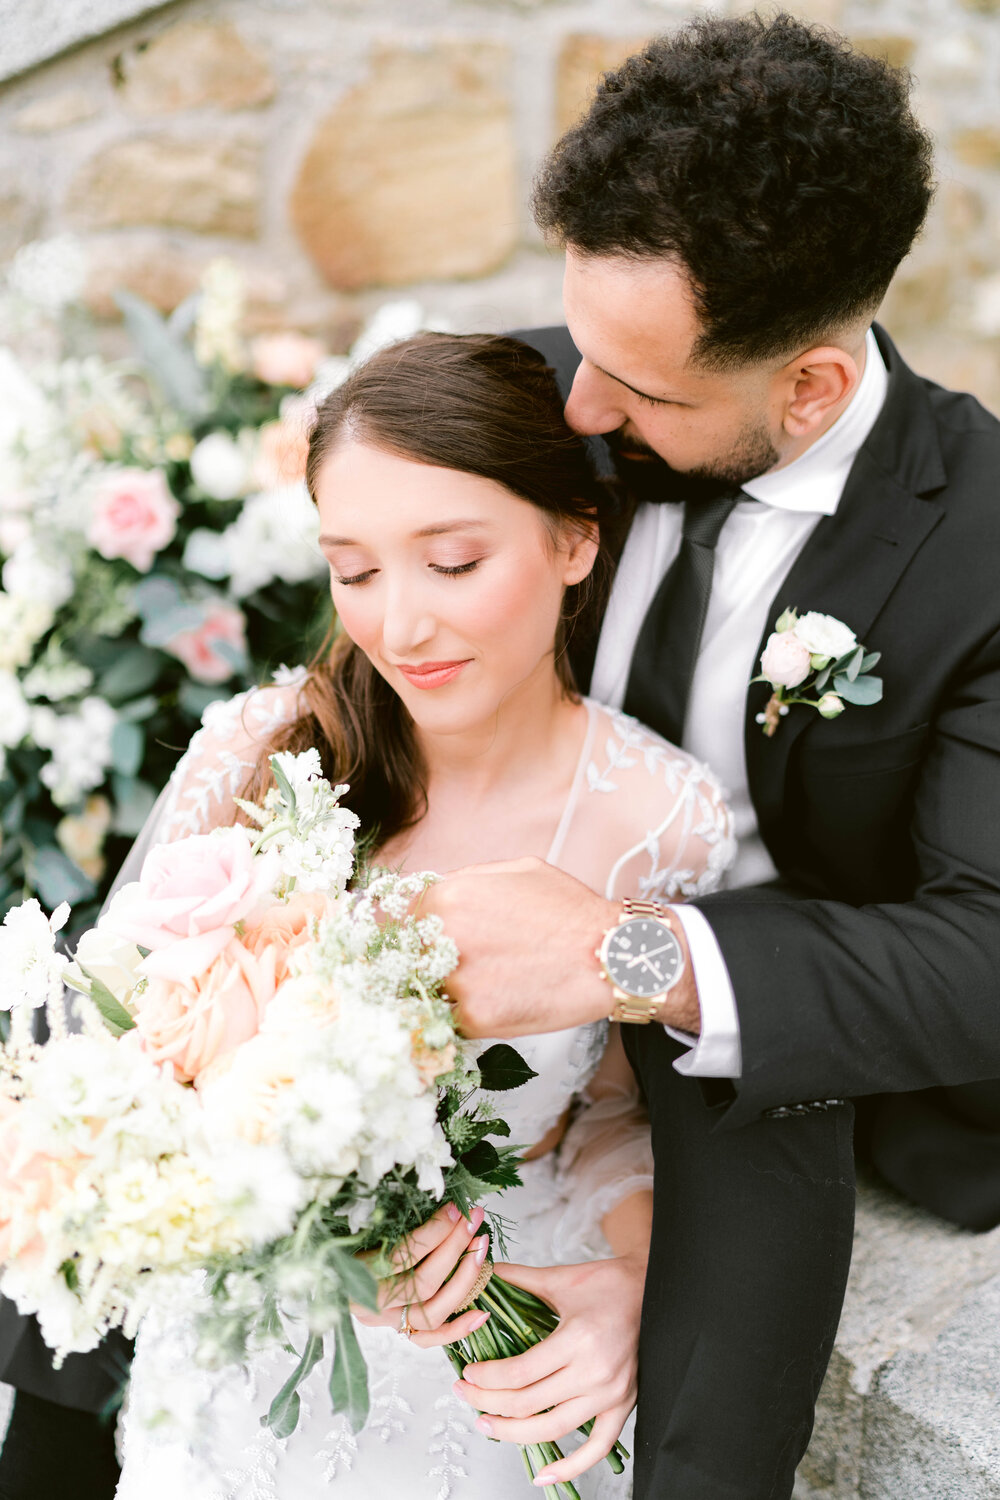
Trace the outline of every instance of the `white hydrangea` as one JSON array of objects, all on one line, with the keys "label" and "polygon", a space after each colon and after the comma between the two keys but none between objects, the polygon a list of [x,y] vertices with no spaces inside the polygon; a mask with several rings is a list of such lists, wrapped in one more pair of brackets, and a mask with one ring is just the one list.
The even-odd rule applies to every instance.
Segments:
[{"label": "white hydrangea", "polygon": [[50,606],[31,598],[19,597],[0,591],[0,670],[10,671],[28,664],[37,643],[54,622],[54,613]]},{"label": "white hydrangea", "polygon": [[36,899],[30,899],[6,912],[0,932],[0,1010],[10,1010],[20,1005],[35,1009],[60,998],[62,993],[62,975],[65,962],[56,952],[55,935],[65,924],[71,908],[63,902],[48,919]]},{"label": "white hydrangea", "polygon": [[241,443],[225,431],[217,431],[207,435],[198,442],[190,456],[190,466],[193,479],[200,489],[211,498],[221,501],[235,500],[242,497],[249,487],[252,461],[252,451],[245,442]]},{"label": "white hydrangea", "polygon": [[31,712],[31,733],[38,747],[51,751],[51,759],[42,767],[40,778],[49,789],[55,804],[62,807],[72,806],[83,794],[102,784],[111,761],[111,740],[117,717],[113,708],[103,699],[93,695],[82,700],[76,711],[59,712],[47,706],[36,706]]},{"label": "white hydrangea", "polygon": [[3,587],[9,595],[45,606],[52,611],[56,611],[71,598],[74,591],[74,575],[72,565],[68,558],[43,549],[36,537],[32,536],[25,540],[3,565],[2,576]]},{"label": "white hydrangea", "polygon": [[241,599],[277,579],[293,584],[321,576],[326,566],[318,547],[318,517],[304,484],[298,483],[252,495],[245,501],[236,520],[220,534],[197,528],[187,540],[184,565],[213,579],[229,576],[233,594]]},{"label": "white hydrangea", "polygon": [[80,239],[69,234],[63,234],[32,242],[24,246],[15,254],[7,273],[8,286],[16,295],[51,316],[57,316],[68,305],[79,300],[84,288],[87,272],[87,258]]},{"label": "white hydrangea", "polygon": [[58,702],[70,698],[75,698],[86,692],[93,682],[93,674],[89,668],[65,655],[61,650],[47,652],[24,676],[22,684],[25,697],[29,699],[45,698],[52,702]]}]

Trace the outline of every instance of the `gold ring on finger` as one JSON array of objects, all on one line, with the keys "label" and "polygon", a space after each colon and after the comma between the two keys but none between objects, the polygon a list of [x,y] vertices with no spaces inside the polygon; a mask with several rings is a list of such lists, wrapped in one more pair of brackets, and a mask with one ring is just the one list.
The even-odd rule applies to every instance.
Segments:
[{"label": "gold ring on finger", "polygon": [[411,1304],[407,1304],[402,1308],[398,1332],[400,1335],[404,1335],[408,1340],[412,1339],[415,1330],[410,1323],[408,1314]]}]

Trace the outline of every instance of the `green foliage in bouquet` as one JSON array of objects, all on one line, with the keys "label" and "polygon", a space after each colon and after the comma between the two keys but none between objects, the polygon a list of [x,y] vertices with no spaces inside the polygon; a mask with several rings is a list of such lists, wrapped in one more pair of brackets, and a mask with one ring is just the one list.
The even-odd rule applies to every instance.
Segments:
[{"label": "green foliage in bouquet", "polygon": [[0,350],[0,913],[35,893],[50,908],[68,899],[80,924],[90,922],[118,865],[209,702],[265,679],[279,664],[305,661],[328,627],[330,607],[302,470],[314,395],[336,383],[347,363],[294,332],[244,339],[241,278],[225,261],[210,266],[201,290],[167,319],[134,295],[118,296],[136,358],[111,362],[91,353],[96,337],[73,297],[79,282],[72,243],[47,242],[20,252],[0,290],[0,308],[11,343]]}]

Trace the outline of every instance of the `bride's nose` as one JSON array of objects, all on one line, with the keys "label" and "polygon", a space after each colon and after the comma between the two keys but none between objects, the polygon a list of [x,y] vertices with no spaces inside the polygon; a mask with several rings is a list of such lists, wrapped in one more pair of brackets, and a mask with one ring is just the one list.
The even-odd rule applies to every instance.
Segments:
[{"label": "bride's nose", "polygon": [[398,587],[387,590],[385,611],[382,624],[383,645],[387,653],[398,660],[405,660],[432,639],[437,629],[436,619],[425,600],[421,600],[413,589]]}]

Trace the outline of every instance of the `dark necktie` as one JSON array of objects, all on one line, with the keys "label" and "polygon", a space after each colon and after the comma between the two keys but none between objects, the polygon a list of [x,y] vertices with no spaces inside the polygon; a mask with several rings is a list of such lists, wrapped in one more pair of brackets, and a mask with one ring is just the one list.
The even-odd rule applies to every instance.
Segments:
[{"label": "dark necktie", "polygon": [[680,550],[656,592],[641,627],[634,652],[624,702],[624,710],[678,746],[681,742],[686,709],[710,596],[717,542],[723,525],[743,494],[735,489],[709,498],[686,501]]}]

